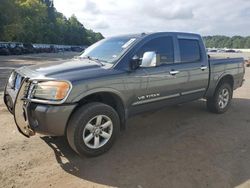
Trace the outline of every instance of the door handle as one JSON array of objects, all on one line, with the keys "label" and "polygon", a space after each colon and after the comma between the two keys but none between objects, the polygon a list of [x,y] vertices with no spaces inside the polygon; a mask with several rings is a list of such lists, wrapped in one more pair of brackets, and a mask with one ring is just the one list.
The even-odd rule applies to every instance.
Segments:
[{"label": "door handle", "polygon": [[173,71],[170,71],[171,76],[172,75],[175,75],[179,73],[179,71],[172,70]]},{"label": "door handle", "polygon": [[201,69],[203,71],[207,69],[209,67],[205,66],[201,66],[200,70]]}]

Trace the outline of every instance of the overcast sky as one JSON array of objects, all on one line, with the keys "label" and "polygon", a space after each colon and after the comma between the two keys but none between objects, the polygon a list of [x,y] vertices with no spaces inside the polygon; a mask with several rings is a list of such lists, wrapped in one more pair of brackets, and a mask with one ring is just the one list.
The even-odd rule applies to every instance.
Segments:
[{"label": "overcast sky", "polygon": [[54,3],[57,10],[68,17],[74,14],[85,27],[100,32],[105,36],[109,36],[121,34],[143,32],[166,31],[182,31],[199,33],[203,35],[213,35],[220,34],[232,36],[233,35],[250,35],[250,0],[177,0],[96,0],[54,0]]}]

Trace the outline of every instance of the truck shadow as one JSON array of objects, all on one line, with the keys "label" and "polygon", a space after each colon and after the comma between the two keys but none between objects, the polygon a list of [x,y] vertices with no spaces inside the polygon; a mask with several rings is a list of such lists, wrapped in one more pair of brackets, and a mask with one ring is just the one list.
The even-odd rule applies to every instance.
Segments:
[{"label": "truck shadow", "polygon": [[64,171],[82,179],[104,185],[119,187],[228,187],[233,187],[241,184],[250,179],[250,146],[246,143],[250,143],[250,100],[246,99],[234,98],[232,107],[227,113],[220,115],[213,114],[206,111],[204,101],[199,101],[169,108],[163,109],[153,113],[148,113],[135,117],[129,121],[127,130],[121,134],[116,143],[110,151],[98,157],[92,158],[80,158],[69,146],[66,139],[62,137],[41,137],[53,150],[58,163]]}]

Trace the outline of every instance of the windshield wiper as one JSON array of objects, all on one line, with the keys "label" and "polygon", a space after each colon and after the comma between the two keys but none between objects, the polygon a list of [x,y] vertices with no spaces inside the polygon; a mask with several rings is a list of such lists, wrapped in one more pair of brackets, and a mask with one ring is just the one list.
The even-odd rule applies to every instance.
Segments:
[{"label": "windshield wiper", "polygon": [[101,65],[102,66],[104,66],[103,62],[106,63],[108,63],[108,61],[97,59],[99,58],[95,58],[90,56],[84,56],[82,57],[80,56],[77,58],[81,60],[82,59],[87,59],[95,62]]},{"label": "windshield wiper", "polygon": [[103,66],[105,65],[101,62],[106,62],[104,61],[103,61],[97,58],[92,58],[94,57],[87,56],[88,59],[92,61],[94,61],[98,63],[102,66]]}]

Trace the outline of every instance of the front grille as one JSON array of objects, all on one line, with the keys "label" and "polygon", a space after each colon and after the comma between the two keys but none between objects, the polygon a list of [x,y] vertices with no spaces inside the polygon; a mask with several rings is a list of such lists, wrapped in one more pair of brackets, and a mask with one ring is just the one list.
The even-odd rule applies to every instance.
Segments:
[{"label": "front grille", "polygon": [[25,84],[24,92],[23,93],[23,97],[26,98],[27,98],[29,90],[30,85],[30,81],[29,83],[27,78],[24,83],[23,80],[26,78],[20,74],[16,72],[13,72],[13,83],[11,88],[14,89],[16,93],[18,92],[22,85],[22,83]]},{"label": "front grille", "polygon": [[27,85],[25,85],[24,93],[23,94],[24,98],[27,98],[29,94],[29,89],[31,84],[32,83],[28,82],[23,83]]}]

